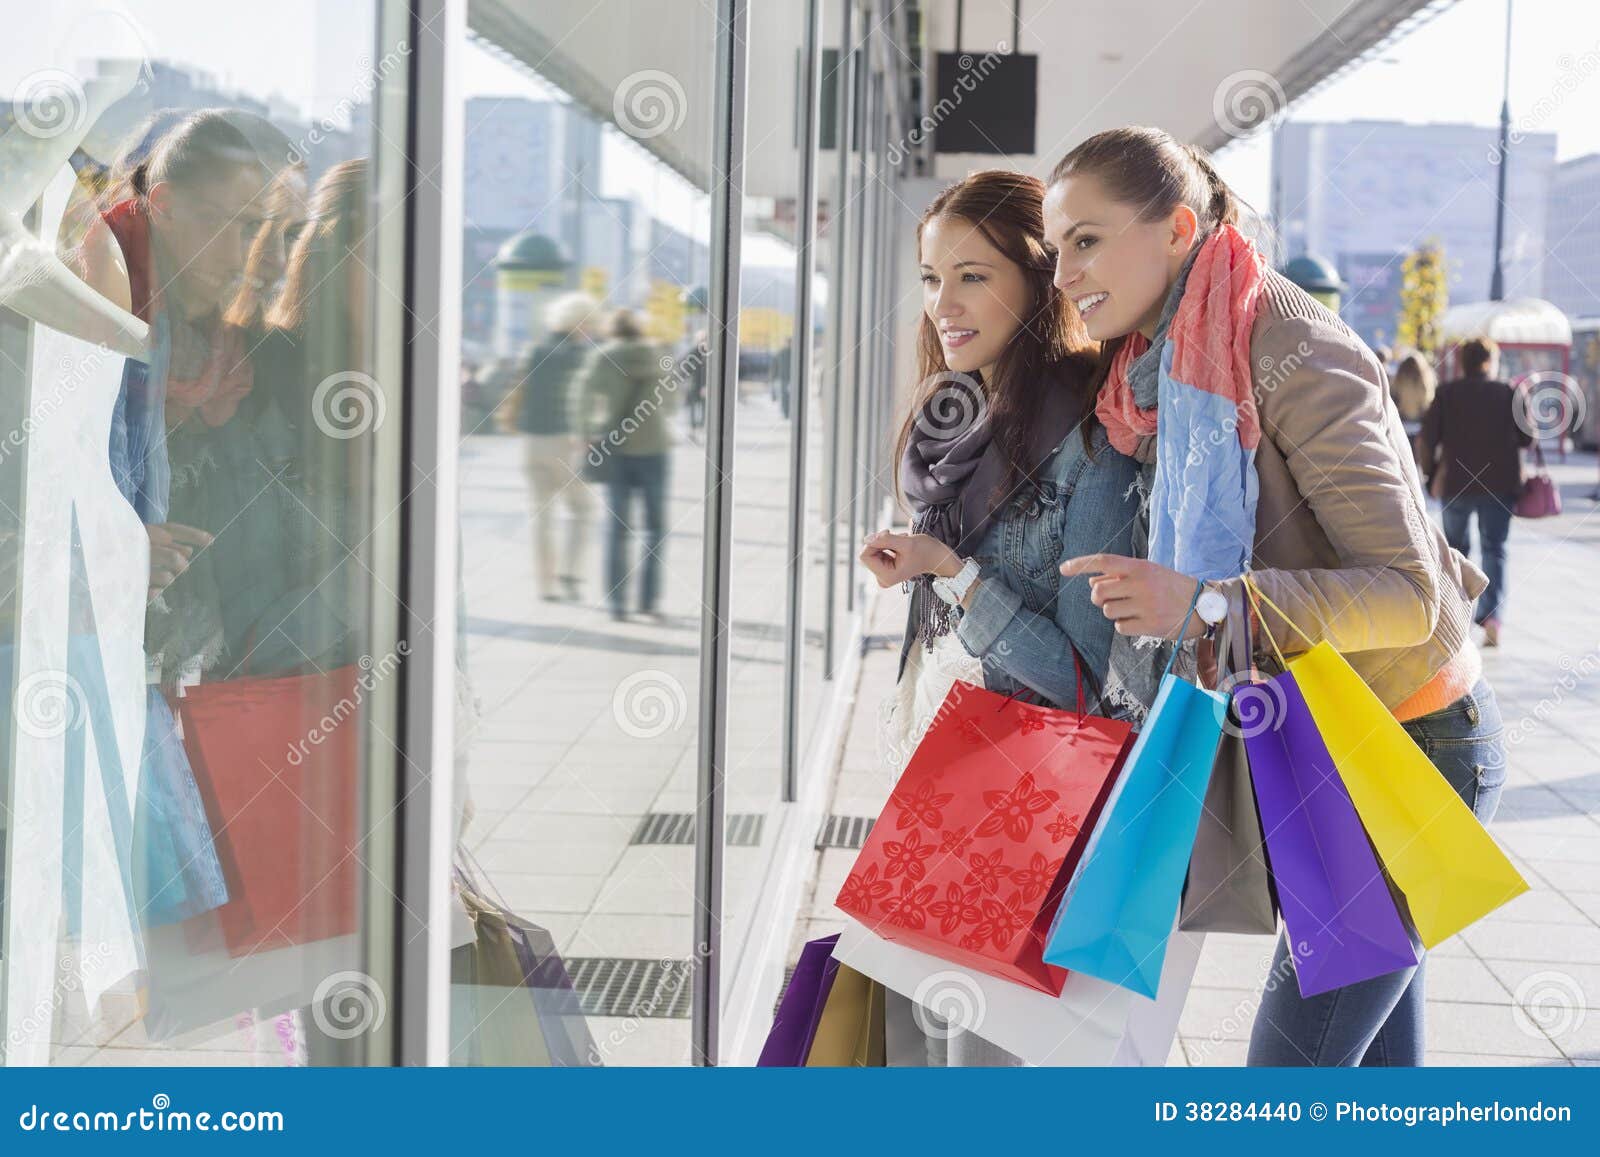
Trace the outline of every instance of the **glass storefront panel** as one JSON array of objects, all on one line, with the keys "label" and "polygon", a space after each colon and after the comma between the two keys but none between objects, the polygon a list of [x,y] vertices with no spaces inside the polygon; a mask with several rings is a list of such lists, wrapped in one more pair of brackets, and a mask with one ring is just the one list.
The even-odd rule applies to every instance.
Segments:
[{"label": "glass storefront panel", "polygon": [[797,384],[797,249],[803,154],[800,113],[804,97],[805,5],[781,0],[756,0],[750,8],[749,71],[767,82],[750,85],[747,92],[744,209],[740,246],[741,294],[738,388],[734,409],[732,602],[728,692],[723,944],[731,965],[759,944],[764,929],[753,927],[782,819],[791,506],[800,478],[791,458]]},{"label": "glass storefront panel", "polygon": [[[713,7],[687,1],[664,4],[527,5],[473,3],[468,18],[476,36],[463,53],[465,202],[460,478],[464,715],[457,725],[465,762],[468,890],[531,925],[523,937],[549,964],[530,994],[496,986],[482,922],[474,952],[458,951],[452,966],[452,1064],[688,1064],[693,976],[703,963],[695,947],[697,758],[704,536],[711,149],[717,24]],[[770,641],[735,631],[735,650],[769,662]],[[509,1037],[495,1026],[504,1016],[536,1017],[538,1030]],[[764,370],[751,362],[751,391],[766,389]],[[776,414],[772,398],[750,400]]]},{"label": "glass storefront panel", "polygon": [[392,1054],[394,980],[388,914],[394,865],[370,853],[392,823],[400,608],[396,599],[403,203],[373,195],[400,170],[404,125],[387,119],[404,97],[410,51],[393,8],[287,0],[268,11],[142,0],[115,12],[66,0],[17,23],[0,54],[0,88],[15,95],[0,142],[0,521],[0,678],[11,706],[0,756],[2,1048],[6,1064],[384,1063]]}]

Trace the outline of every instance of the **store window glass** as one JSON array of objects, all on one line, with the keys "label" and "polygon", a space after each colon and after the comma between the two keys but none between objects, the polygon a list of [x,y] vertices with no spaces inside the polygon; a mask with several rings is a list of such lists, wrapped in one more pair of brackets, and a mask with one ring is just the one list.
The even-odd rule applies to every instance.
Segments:
[{"label": "store window glass", "polygon": [[[468,7],[473,39],[463,54],[465,189],[460,476],[462,610],[460,628],[465,816],[457,884],[478,918],[474,939],[452,956],[452,1064],[676,1065],[690,1062],[692,981],[706,960],[695,944],[697,767],[707,376],[715,10],[700,3],[511,4],[492,0]],[[765,371],[782,331],[776,310],[764,361],[750,365],[752,395],[769,389]],[[770,643],[735,634],[735,648],[766,656]],[[778,413],[771,395],[751,402]]]},{"label": "store window glass", "polygon": [[398,201],[377,194],[396,176],[408,57],[402,12],[365,2],[333,6],[290,0],[262,8],[138,0],[118,10],[66,0],[16,20],[0,52],[0,90],[13,95],[0,134],[0,676],[8,706],[0,755],[1,1048],[6,1064],[381,1064],[392,1055],[394,981],[387,937],[368,934],[393,896],[392,866],[367,852],[393,815],[395,693],[406,646],[396,636],[402,254]]}]

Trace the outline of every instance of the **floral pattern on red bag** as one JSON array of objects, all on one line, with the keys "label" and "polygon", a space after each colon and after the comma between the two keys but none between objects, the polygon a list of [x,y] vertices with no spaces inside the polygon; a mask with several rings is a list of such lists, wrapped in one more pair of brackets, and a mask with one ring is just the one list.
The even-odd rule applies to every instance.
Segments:
[{"label": "floral pattern on red bag", "polygon": [[973,842],[973,838],[966,827],[960,827],[953,830],[945,830],[940,832],[940,852],[946,854],[960,858],[964,856]]},{"label": "floral pattern on red bag", "polygon": [[995,947],[1003,950],[1009,947],[1011,941],[1029,925],[1029,915],[1020,909],[1025,902],[1022,892],[1012,892],[1004,903],[995,898],[986,898],[982,903],[983,918],[972,934],[981,942],[992,941]]},{"label": "floral pattern on red bag", "polygon": [[920,825],[931,828],[940,828],[943,822],[942,809],[955,798],[953,793],[935,793],[935,784],[929,780],[917,785],[914,790],[907,792],[898,788],[891,794],[889,804],[901,810],[895,825],[898,831]]},{"label": "floral pattern on red bag", "polygon": [[980,891],[988,893],[997,893],[1000,886],[1000,878],[1009,874],[1013,870],[1003,862],[1003,852],[997,851],[988,857],[978,851],[971,855],[968,861],[969,869],[962,882],[968,886],[976,886]]},{"label": "floral pattern on red bag", "polygon": [[952,881],[947,885],[946,899],[936,902],[929,907],[929,914],[940,922],[940,930],[947,937],[964,924],[976,924],[982,920],[982,910],[979,902],[980,894],[976,889],[965,891]]},{"label": "floral pattern on red bag", "polygon": [[931,843],[923,843],[920,831],[912,829],[902,841],[887,841],[883,846],[885,861],[884,876],[889,879],[903,874],[911,881],[923,880],[927,870],[926,861],[938,849]]},{"label": "floral pattern on red bag", "polygon": [[863,872],[852,872],[846,879],[837,899],[838,905],[843,909],[870,915],[875,901],[882,899],[892,893],[893,885],[886,880],[879,879],[878,865],[872,864]]},{"label": "floral pattern on red bag", "polygon": [[1024,900],[1031,901],[1044,895],[1058,876],[1064,863],[1064,858],[1049,860],[1041,853],[1034,853],[1027,868],[1012,869],[1009,881],[1019,889]]},{"label": "floral pattern on red bag", "polygon": [[1064,812],[1058,812],[1055,818],[1046,826],[1045,830],[1054,844],[1080,834],[1081,816],[1076,814],[1069,816]]},{"label": "floral pattern on red bag", "polygon": [[1019,842],[1026,841],[1033,829],[1034,817],[1046,811],[1060,799],[1060,793],[1052,789],[1039,789],[1031,772],[1024,772],[1013,787],[1007,791],[987,790],[982,793],[983,803],[990,810],[976,830],[976,835],[980,837],[995,835],[1003,831],[1010,839]]},{"label": "floral pattern on red bag", "polygon": [[928,904],[933,901],[936,890],[934,884],[919,885],[908,879],[901,882],[900,893],[885,900],[883,906],[886,917],[890,924],[916,929],[922,929],[926,924]]},{"label": "floral pattern on red bag", "polygon": [[1131,731],[1125,723],[1027,704],[975,686],[959,685],[951,691],[909,760],[838,895],[837,906],[878,935],[1052,993],[1059,993],[1064,971],[1042,963],[1040,940],[1066,883],[1066,865],[1074,859],[1126,752]]}]

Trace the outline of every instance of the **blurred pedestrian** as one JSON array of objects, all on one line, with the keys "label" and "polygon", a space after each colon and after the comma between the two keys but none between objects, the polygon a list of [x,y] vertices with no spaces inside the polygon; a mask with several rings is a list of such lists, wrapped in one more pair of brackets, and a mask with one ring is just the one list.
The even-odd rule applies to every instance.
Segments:
[{"label": "blurred pedestrian", "polygon": [[[582,596],[578,575],[584,559],[596,502],[578,467],[580,440],[571,424],[578,374],[591,348],[587,330],[598,309],[598,303],[586,293],[572,293],[556,299],[546,310],[547,336],[532,349],[524,362],[514,404],[516,426],[525,440],[525,463],[533,514],[536,582],[541,599],[576,601]],[[566,532],[561,553],[555,553],[556,519],[565,510]]]},{"label": "blurred pedestrian", "polygon": [[1400,358],[1391,377],[1391,395],[1409,432],[1415,434],[1432,401],[1437,388],[1437,378],[1430,364],[1419,354],[1412,350]]},{"label": "blurred pedestrian", "polygon": [[1498,378],[1498,347],[1489,339],[1471,339],[1459,348],[1464,377],[1440,386],[1424,418],[1418,446],[1421,470],[1428,479],[1430,493],[1443,503],[1442,521],[1449,544],[1464,555],[1470,555],[1470,523],[1476,516],[1482,563],[1489,584],[1477,601],[1474,618],[1484,631],[1484,646],[1498,646],[1506,594],[1506,542],[1513,510],[1522,486],[1521,452],[1533,439],[1517,420],[1513,385]]},{"label": "blurred pedestrian", "polygon": [[666,503],[672,435],[669,414],[676,392],[661,380],[660,351],[645,339],[635,313],[620,309],[612,320],[609,339],[590,355],[577,382],[576,426],[587,435],[586,473],[606,484],[612,517],[605,551],[605,585],[613,619],[624,620],[628,612],[627,588],[630,576],[628,537],[635,527],[631,521],[635,496],[639,499],[643,517],[643,544],[638,609],[642,615],[658,619],[660,560],[666,536]]}]

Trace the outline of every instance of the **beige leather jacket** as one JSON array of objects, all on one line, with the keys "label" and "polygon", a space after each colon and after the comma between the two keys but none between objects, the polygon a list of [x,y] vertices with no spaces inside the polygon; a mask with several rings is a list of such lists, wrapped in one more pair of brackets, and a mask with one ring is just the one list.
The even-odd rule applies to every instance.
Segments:
[{"label": "beige leather jacket", "polygon": [[[1325,640],[1342,653],[1386,705],[1393,708],[1420,688],[1469,641],[1472,602],[1487,584],[1483,573],[1448,545],[1440,528],[1427,516],[1423,488],[1382,367],[1361,340],[1338,318],[1276,272],[1269,273],[1250,346],[1262,435],[1256,458],[1260,489],[1252,572],[1259,588],[1313,640]],[[1266,620],[1286,656],[1305,650],[1308,644],[1269,609]],[[1242,611],[1241,579],[1221,582],[1235,619]],[[1254,646],[1259,661],[1275,670],[1270,643],[1258,636]]]}]

